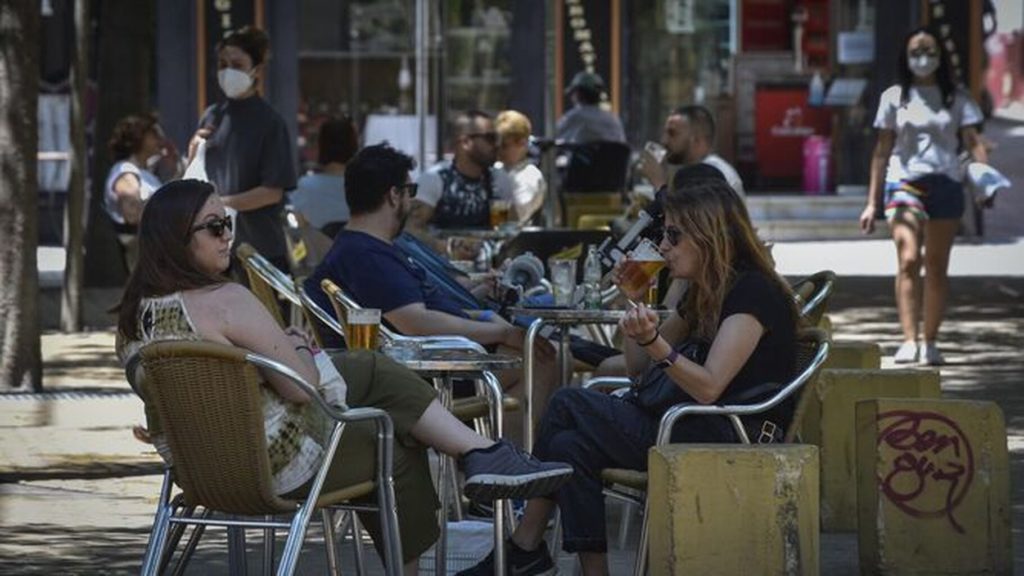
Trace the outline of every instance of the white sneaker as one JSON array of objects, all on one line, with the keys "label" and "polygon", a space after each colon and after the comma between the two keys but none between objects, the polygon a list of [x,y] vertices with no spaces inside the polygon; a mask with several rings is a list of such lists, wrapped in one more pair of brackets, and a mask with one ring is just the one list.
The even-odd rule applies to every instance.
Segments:
[{"label": "white sneaker", "polygon": [[937,366],[945,364],[945,361],[942,355],[939,351],[935,342],[926,342],[923,346],[920,360],[923,365]]},{"label": "white sneaker", "polygon": [[919,351],[917,342],[913,341],[905,341],[898,349],[894,355],[894,362],[898,364],[904,364],[917,362]]}]

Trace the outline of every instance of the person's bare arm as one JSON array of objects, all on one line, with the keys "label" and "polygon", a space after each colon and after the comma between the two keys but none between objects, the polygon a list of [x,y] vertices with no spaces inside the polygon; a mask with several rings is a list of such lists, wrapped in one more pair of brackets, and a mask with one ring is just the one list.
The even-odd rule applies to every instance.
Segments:
[{"label": "person's bare arm", "polygon": [[279,203],[282,199],[284,195],[284,188],[263,186],[258,186],[243,192],[227,196],[221,196],[224,205],[240,212],[244,212],[258,209],[267,206]]},{"label": "person's bare arm", "polygon": [[440,254],[445,255],[447,246],[446,241],[431,234],[428,229],[428,225],[434,214],[434,207],[428,205],[417,200],[413,200],[410,214],[406,223],[405,230]]},{"label": "person's bare arm", "polygon": [[[701,404],[712,404],[719,398],[750,357],[764,333],[764,328],[754,316],[749,314],[733,314],[723,321],[709,351],[708,356],[703,366],[681,356],[666,370],[666,374],[683,390]],[[659,361],[668,357],[673,348],[664,337],[656,337],[655,327],[657,318],[654,312],[643,307],[626,315],[623,324],[626,335],[641,342],[654,341],[643,349],[650,358]]]},{"label": "person's bare arm", "polygon": [[505,344],[521,350],[522,344],[521,338],[517,344],[513,344],[515,327],[508,324],[488,321],[479,321],[460,317],[440,311],[428,309],[422,302],[399,307],[384,314],[385,319],[403,334],[413,336],[444,335],[461,335],[484,345]]},{"label": "person's bare arm", "polygon": [[124,219],[127,224],[137,224],[140,219],[143,206],[143,202],[140,195],[141,183],[138,176],[130,172],[127,172],[120,175],[114,182],[113,187],[116,196],[119,209]]},{"label": "person's bare arm", "polygon": [[[297,372],[304,380],[315,386],[319,384],[319,373],[311,354],[297,338],[288,335],[277,324],[266,309],[248,289],[236,284],[228,284],[217,289],[213,296],[221,302],[219,306],[209,308],[202,319],[197,319],[197,326],[203,333],[204,337],[219,335],[226,342],[283,363]],[[304,391],[287,378],[270,371],[261,371],[274,390],[284,399],[297,403],[307,403],[310,399]]]},{"label": "person's bare arm", "polygon": [[977,126],[972,125],[963,127],[959,131],[965,148],[971,155],[973,161],[985,164],[988,164],[988,155],[986,146],[977,129]]},{"label": "person's bare arm", "polygon": [[867,203],[859,219],[861,230],[869,235],[874,229],[874,220],[878,205],[882,203],[886,167],[894,145],[895,131],[887,129],[879,129],[877,139],[871,161],[871,170]]}]

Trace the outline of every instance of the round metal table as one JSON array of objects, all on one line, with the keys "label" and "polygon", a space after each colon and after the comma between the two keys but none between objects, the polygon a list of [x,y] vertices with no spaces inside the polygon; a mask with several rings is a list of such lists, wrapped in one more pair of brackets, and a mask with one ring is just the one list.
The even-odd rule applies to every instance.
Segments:
[{"label": "round metal table", "polygon": [[[533,347],[538,334],[544,326],[554,326],[560,328],[559,349],[561,364],[559,386],[566,386],[572,379],[573,361],[570,348],[570,329],[575,326],[594,324],[616,324],[625,314],[627,310],[617,309],[579,309],[559,307],[513,307],[508,311],[515,316],[525,316],[535,318],[527,330],[523,348],[524,411],[524,446],[527,451],[532,451],[534,438],[533,429],[533,404],[532,400],[534,373],[534,360]],[[662,320],[669,318],[673,310],[657,310]]]},{"label": "round metal table", "polygon": [[[522,366],[522,358],[504,354],[492,354],[460,349],[421,349],[406,357],[390,357],[395,361],[425,377],[432,379],[439,393],[439,400],[444,407],[450,410],[452,403],[451,395],[453,379],[457,377],[472,377],[483,381],[489,400],[494,439],[501,438],[503,425],[503,389],[492,371],[515,369]],[[435,549],[435,574],[447,574],[446,557],[447,552],[448,492],[448,478],[456,464],[450,456],[442,454],[440,459],[439,480],[439,498],[442,504],[439,516],[442,528]],[[511,520],[509,502],[500,499],[493,504],[495,571],[496,576],[505,576],[505,553],[504,546],[507,520]]]}]

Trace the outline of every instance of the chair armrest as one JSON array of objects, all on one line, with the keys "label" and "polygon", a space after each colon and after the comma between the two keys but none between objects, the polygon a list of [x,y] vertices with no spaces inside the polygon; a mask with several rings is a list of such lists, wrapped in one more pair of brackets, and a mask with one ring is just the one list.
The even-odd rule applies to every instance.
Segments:
[{"label": "chair armrest", "polygon": [[609,376],[607,377],[596,377],[588,379],[582,383],[582,388],[587,389],[594,389],[607,392],[612,392],[632,386],[632,381],[626,377],[619,377]]}]

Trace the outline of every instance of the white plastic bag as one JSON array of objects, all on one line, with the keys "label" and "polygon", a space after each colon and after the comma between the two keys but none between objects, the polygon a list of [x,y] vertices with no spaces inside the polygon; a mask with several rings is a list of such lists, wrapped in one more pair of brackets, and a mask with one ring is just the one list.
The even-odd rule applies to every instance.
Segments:
[{"label": "white plastic bag", "polygon": [[[182,179],[193,179],[205,182],[210,182],[206,168],[206,161],[207,139],[203,138],[199,138],[194,157],[183,174]],[[226,215],[231,218],[232,224],[232,230],[237,231],[237,210],[229,207],[225,207]],[[236,234],[232,234],[232,243],[233,245]]]}]

